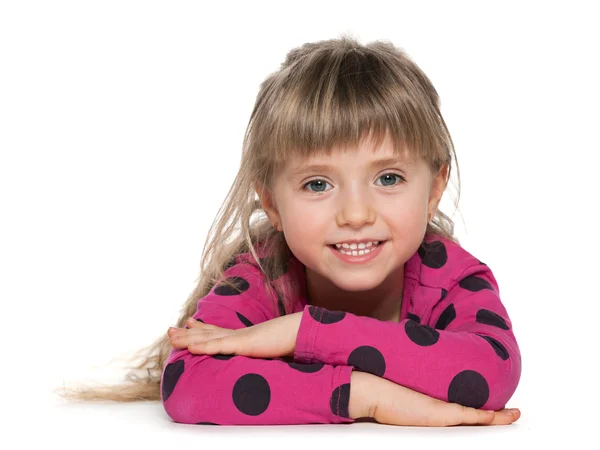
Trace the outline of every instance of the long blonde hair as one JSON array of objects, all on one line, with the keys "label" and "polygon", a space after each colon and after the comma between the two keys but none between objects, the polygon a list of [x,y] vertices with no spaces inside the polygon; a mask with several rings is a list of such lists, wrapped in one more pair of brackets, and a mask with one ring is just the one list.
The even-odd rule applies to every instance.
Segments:
[{"label": "long blonde hair", "polygon": [[[356,147],[364,136],[371,133],[377,146],[390,131],[396,153],[403,153],[407,149],[428,163],[433,174],[444,164],[448,164],[447,182],[451,175],[452,158],[456,159],[452,139],[440,111],[439,97],[430,80],[404,52],[387,41],[376,41],[362,46],[354,37],[343,35],[339,38],[304,44],[291,50],[278,70],[270,74],[261,84],[245,135],[240,166],[229,192],[210,228],[203,249],[197,285],[183,305],[176,326],[183,329],[186,319],[196,313],[197,301],[207,295],[237,254],[250,252],[265,277],[265,287],[270,288],[270,281],[291,256],[283,233],[274,229],[261,207],[256,191],[258,185],[272,192],[274,175],[290,157],[308,157],[318,154],[331,154],[333,145]],[[80,388],[57,388],[56,393],[65,399],[126,401],[160,400],[160,381],[164,365],[172,348],[166,332],[148,346],[139,350],[134,358],[142,358],[138,365],[131,365],[124,384]],[[439,235],[458,243],[454,233],[454,222],[439,209],[427,226],[426,235]],[[292,310],[284,295],[280,295],[278,308],[280,315]],[[263,243],[271,258],[262,259],[257,255],[256,246]],[[460,197],[460,173],[457,192]]]}]

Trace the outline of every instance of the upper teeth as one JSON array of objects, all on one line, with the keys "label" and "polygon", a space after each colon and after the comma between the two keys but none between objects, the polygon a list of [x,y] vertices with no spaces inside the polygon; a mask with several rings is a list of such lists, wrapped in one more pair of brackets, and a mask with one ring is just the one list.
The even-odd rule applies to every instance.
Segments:
[{"label": "upper teeth", "polygon": [[361,249],[368,248],[379,243],[379,241],[369,241],[371,242],[355,244],[357,243],[353,243],[350,244],[346,243],[341,243],[335,244],[338,249],[341,248],[358,249],[356,248]]}]

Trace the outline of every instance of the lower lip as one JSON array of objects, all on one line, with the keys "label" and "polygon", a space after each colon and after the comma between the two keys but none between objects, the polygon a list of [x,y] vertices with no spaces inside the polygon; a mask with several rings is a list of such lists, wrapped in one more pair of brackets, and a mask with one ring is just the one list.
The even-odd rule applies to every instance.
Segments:
[{"label": "lower lip", "polygon": [[370,261],[377,257],[381,252],[383,247],[387,241],[384,241],[378,245],[375,249],[366,254],[355,256],[343,254],[330,245],[329,247],[331,250],[338,258],[344,262],[352,264],[362,264]]}]

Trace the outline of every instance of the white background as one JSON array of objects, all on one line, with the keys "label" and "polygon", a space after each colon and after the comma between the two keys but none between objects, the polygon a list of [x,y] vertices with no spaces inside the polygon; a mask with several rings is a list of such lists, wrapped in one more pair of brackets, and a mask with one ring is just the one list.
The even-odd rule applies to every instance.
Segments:
[{"label": "white background", "polygon": [[[53,444],[66,448],[120,448],[135,442],[150,448],[242,445],[246,448],[316,445],[361,448],[378,446],[437,445],[453,449],[475,444],[485,448],[547,444],[576,444],[593,431],[598,403],[596,366],[599,316],[596,174],[600,147],[598,140],[598,19],[591,2],[382,2],[236,2],[144,1],[3,2],[0,7],[0,291],[4,348],[2,380],[4,418],[0,440],[20,449]],[[120,380],[124,373],[118,364],[104,365],[147,345],[173,325],[186,298],[194,287],[207,231],[238,169],[242,140],[260,82],[278,67],[289,50],[306,42],[337,37],[348,32],[364,43],[385,38],[406,51],[428,75],[441,96],[442,111],[456,145],[462,184],[459,212],[454,212],[456,173],[440,208],[454,218],[458,235],[466,249],[490,266],[496,277],[522,351],[523,369],[520,385],[507,406],[521,408],[522,418],[512,426],[428,429],[367,424],[270,427],[203,427],[172,423],[159,403],[64,405],[50,391],[64,382]]]}]

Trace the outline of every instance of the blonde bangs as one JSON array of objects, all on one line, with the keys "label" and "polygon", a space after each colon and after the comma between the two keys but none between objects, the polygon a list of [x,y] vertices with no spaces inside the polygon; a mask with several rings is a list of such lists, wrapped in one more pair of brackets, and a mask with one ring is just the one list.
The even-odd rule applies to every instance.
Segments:
[{"label": "blonde bangs", "polygon": [[[393,53],[394,58],[382,59],[382,47],[371,53],[368,46],[363,49],[354,48],[350,50],[337,46],[331,49],[326,48],[300,55],[274,79],[264,81],[263,103],[257,106],[253,115],[261,124],[261,128],[252,130],[257,159],[274,169],[279,168],[291,159],[303,159],[315,156],[330,155],[335,147],[349,151],[356,150],[364,139],[370,139],[375,149],[381,146],[388,135],[393,143],[394,153],[428,161],[442,161],[447,153],[447,143],[439,131],[442,120],[438,107],[438,98],[433,87],[425,88],[417,72],[406,70],[407,61],[398,61],[398,53]],[[372,45],[385,45],[380,42]]]}]

